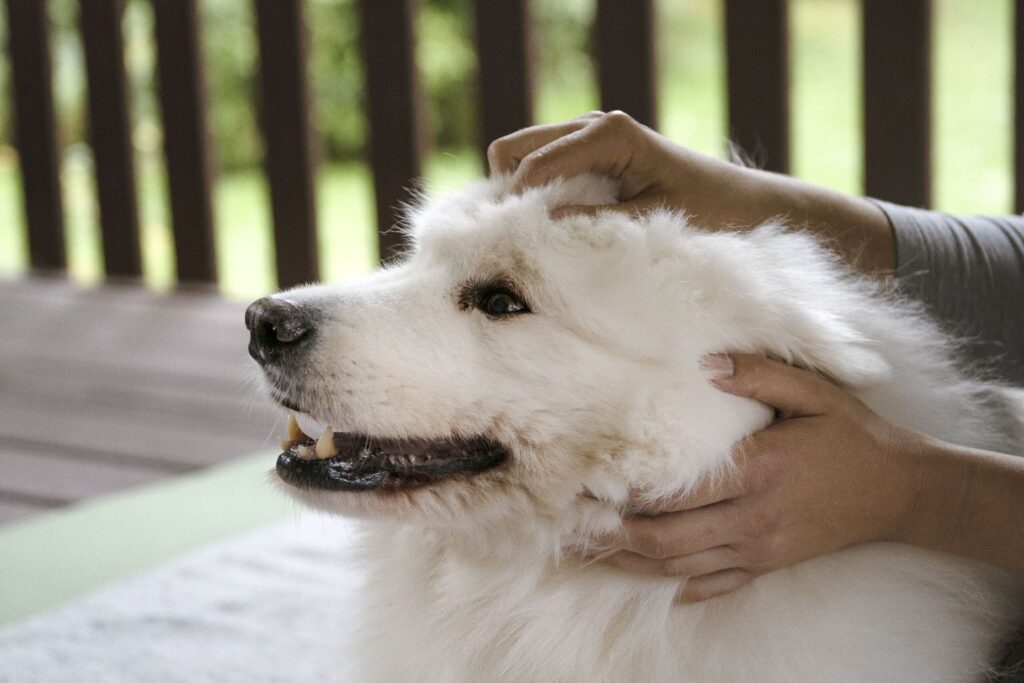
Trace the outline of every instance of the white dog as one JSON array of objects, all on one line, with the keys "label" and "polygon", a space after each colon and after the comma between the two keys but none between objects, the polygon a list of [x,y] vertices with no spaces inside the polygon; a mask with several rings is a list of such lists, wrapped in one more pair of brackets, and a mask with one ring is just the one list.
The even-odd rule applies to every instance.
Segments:
[{"label": "white dog", "polygon": [[404,261],[354,284],[298,288],[254,303],[247,316],[255,355],[278,402],[332,427],[316,441],[292,425],[276,470],[296,498],[314,507],[364,519],[362,612],[323,626],[324,647],[344,649],[366,681],[639,681],[764,682],[975,681],[983,677],[1013,621],[1024,613],[1024,586],[1020,578],[975,562],[895,544],[861,545],[762,576],[734,593],[697,604],[674,604],[680,579],[632,575],[565,553],[618,526],[630,493],[655,501],[728,469],[734,444],[772,419],[765,406],[715,390],[699,363],[705,353],[729,351],[761,352],[816,370],[841,383],[891,421],[948,441],[1006,451],[1017,448],[982,397],[987,387],[960,374],[950,354],[952,343],[912,307],[882,298],[809,236],[771,225],[743,234],[701,232],[667,211],[636,219],[616,214],[551,220],[554,205],[608,202],[609,183],[590,176],[511,196],[505,179],[484,181],[411,212],[412,249]]}]

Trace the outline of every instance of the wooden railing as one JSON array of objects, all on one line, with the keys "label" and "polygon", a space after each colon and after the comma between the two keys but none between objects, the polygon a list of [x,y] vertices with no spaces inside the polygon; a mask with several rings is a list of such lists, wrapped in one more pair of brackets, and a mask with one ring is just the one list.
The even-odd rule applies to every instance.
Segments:
[{"label": "wooden railing", "polygon": [[[866,194],[909,205],[928,206],[931,201],[930,103],[932,6],[930,0],[863,0],[864,177]],[[254,0],[259,39],[261,120],[271,195],[278,281],[282,287],[318,278],[314,188],[318,147],[313,129],[306,63],[307,37],[302,0]],[[153,0],[158,58],[158,73],[178,278],[179,283],[216,282],[211,191],[212,171],[205,117],[206,99],[196,0]],[[425,151],[424,120],[414,58],[415,0],[358,0],[370,130],[369,160],[373,171],[381,256],[385,259],[399,247],[400,233],[389,230],[421,171]],[[123,0],[79,0],[88,79],[90,136],[95,157],[104,259],[108,276],[135,277],[141,274],[138,218],[121,33]],[[6,0],[14,91],[17,146],[20,154],[31,266],[45,271],[66,268],[60,183],[45,3],[40,0]],[[724,0],[727,59],[729,137],[768,170],[789,171],[787,0]],[[482,154],[490,140],[532,123],[533,72],[529,0],[474,0]],[[654,0],[597,0],[594,31],[602,109],[622,109],[648,125],[657,127]],[[1024,0],[1015,0],[1015,207],[1024,211]]]}]

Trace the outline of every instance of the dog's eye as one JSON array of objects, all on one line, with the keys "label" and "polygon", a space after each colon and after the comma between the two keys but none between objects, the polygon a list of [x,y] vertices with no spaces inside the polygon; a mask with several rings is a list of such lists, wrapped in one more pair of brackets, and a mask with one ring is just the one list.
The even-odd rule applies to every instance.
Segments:
[{"label": "dog's eye", "polygon": [[502,317],[524,313],[528,313],[529,310],[525,303],[513,294],[504,290],[494,290],[484,294],[480,299],[477,308],[490,316],[497,317]]}]

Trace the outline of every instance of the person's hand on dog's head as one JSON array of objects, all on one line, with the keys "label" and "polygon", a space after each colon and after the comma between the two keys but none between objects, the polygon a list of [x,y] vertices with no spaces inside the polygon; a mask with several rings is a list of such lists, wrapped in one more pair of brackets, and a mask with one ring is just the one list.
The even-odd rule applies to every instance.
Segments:
[{"label": "person's hand on dog's head", "polygon": [[[494,141],[487,150],[491,175],[512,174],[514,191],[540,186],[559,178],[591,173],[608,176],[619,184],[619,201],[608,206],[559,206],[551,212],[554,218],[576,213],[591,215],[608,210],[639,214],[659,207],[686,212],[702,225],[716,226],[743,221],[741,213],[750,207],[750,198],[744,195],[751,178],[744,178],[744,169],[679,146],[621,112],[592,112],[562,123],[536,126],[516,132]],[[749,214],[747,222],[757,217]]]},{"label": "person's hand on dog's head", "polygon": [[512,174],[512,189],[516,192],[585,173],[608,176],[619,185],[618,201],[604,206],[577,205],[553,207],[552,216],[594,215],[607,210],[639,215],[658,208],[686,213],[694,226],[714,230],[745,230],[778,218],[825,236],[849,264],[871,275],[893,269],[895,248],[889,222],[879,207],[863,198],[851,197],[786,176],[734,164],[682,147],[619,111],[607,113],[591,112],[562,123],[529,127],[493,141],[487,151],[491,175]]}]

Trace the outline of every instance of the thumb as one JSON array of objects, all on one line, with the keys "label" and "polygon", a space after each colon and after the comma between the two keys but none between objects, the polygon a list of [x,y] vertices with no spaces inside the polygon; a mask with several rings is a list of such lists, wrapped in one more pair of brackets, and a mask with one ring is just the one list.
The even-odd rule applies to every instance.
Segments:
[{"label": "thumb", "polygon": [[661,206],[657,200],[645,197],[623,202],[597,205],[566,205],[554,208],[550,212],[551,218],[556,220],[570,216],[588,216],[592,217],[605,212],[616,212],[634,216],[642,214]]},{"label": "thumb", "polygon": [[757,355],[736,353],[725,356],[707,356],[702,365],[713,372],[712,383],[720,389],[732,394],[754,399],[776,409],[783,418],[812,416],[822,414],[831,403],[839,390],[827,381],[809,371]]}]

